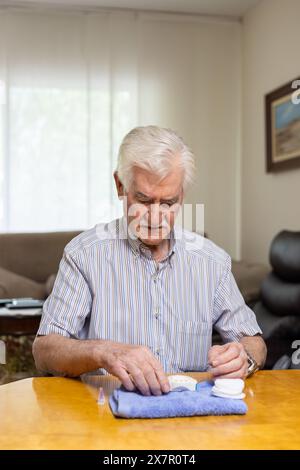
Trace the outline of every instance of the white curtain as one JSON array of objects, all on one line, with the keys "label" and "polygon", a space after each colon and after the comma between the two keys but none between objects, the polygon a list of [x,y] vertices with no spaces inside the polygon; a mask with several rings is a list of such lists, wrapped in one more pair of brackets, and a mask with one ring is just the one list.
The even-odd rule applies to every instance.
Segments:
[{"label": "white curtain", "polygon": [[115,194],[112,174],[116,164],[118,147],[123,136],[133,127],[137,125],[137,59],[136,48],[137,20],[134,14],[107,13],[93,14],[75,13],[42,13],[12,11],[0,14],[1,133],[0,230],[5,231],[33,231],[62,230],[88,227],[100,221],[107,220],[119,214],[121,209]]}]

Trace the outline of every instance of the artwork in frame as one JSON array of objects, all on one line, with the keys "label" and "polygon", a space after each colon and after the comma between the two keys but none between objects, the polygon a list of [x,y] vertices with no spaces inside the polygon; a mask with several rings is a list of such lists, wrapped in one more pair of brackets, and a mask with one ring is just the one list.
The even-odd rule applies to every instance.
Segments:
[{"label": "artwork in frame", "polygon": [[273,172],[291,168],[300,167],[300,102],[299,95],[300,79],[298,78],[265,95],[266,135],[266,166],[267,172]]}]

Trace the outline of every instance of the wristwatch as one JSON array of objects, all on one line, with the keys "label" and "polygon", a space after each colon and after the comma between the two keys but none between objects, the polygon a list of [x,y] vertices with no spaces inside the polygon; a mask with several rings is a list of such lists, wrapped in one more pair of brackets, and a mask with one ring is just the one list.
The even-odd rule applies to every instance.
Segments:
[{"label": "wristwatch", "polygon": [[248,363],[248,367],[247,378],[251,376],[258,370],[259,370],[259,367],[257,363],[250,354],[246,351]]}]

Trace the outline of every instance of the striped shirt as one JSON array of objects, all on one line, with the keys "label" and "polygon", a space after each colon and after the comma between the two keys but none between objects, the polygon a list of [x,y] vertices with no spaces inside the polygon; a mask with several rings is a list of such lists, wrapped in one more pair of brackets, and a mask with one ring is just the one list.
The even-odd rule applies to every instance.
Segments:
[{"label": "striped shirt", "polygon": [[136,238],[129,236],[125,217],[106,224],[99,224],[75,237],[65,248],[52,293],[45,302],[38,335],[59,334],[69,338],[110,340],[123,343],[147,346],[160,361],[166,372],[202,371],[207,369],[208,353],[211,346],[213,325],[220,334],[224,342],[238,341],[244,336],[251,336],[261,333],[254,314],[246,305],[231,272],[231,260],[229,255],[211,241],[199,235],[177,227],[172,230],[169,253],[159,264],[152,258],[151,251]]}]

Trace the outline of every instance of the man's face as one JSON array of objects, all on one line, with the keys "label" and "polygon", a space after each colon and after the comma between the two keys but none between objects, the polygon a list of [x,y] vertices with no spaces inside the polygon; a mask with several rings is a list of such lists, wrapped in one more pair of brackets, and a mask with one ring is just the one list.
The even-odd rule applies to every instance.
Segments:
[{"label": "man's face", "polygon": [[[182,170],[176,168],[166,177],[159,182],[158,176],[138,167],[133,169],[133,182],[129,190],[126,194],[124,209],[130,228],[139,239],[146,245],[159,245],[163,239],[167,238],[173,227],[183,199],[183,193],[182,186],[183,174]],[[120,187],[117,188],[120,196]]]}]

